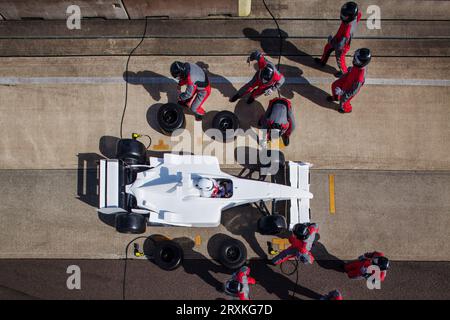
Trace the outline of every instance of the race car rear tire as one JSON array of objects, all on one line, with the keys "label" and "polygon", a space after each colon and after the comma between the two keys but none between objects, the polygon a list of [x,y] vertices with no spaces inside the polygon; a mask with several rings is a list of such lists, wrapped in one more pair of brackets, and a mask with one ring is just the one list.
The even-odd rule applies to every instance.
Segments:
[{"label": "race car rear tire", "polygon": [[115,222],[116,231],[120,233],[133,234],[140,234],[145,233],[146,229],[146,217],[140,214],[130,213],[121,213],[116,215]]},{"label": "race car rear tire", "polygon": [[175,130],[184,128],[186,122],[184,113],[183,109],[180,105],[172,103],[163,104],[159,109],[157,113],[157,120],[159,125],[162,132],[167,135],[171,135]]},{"label": "race car rear tire", "polygon": [[259,219],[257,223],[257,229],[260,234],[265,235],[274,235],[278,234],[287,229],[287,225],[286,221],[284,217],[280,215],[270,215],[268,216],[264,216]]},{"label": "race car rear tire", "polygon": [[154,261],[161,269],[169,271],[177,268],[181,265],[183,258],[183,251],[179,244],[173,241],[169,240],[165,240],[157,242],[155,249],[153,256]]},{"label": "race car rear tire", "polygon": [[116,153],[116,158],[124,161],[128,165],[138,165],[146,163],[146,148],[143,143],[135,139],[120,139],[117,144]]},{"label": "race car rear tire", "polygon": [[239,120],[236,115],[232,112],[228,111],[221,111],[216,114],[213,119],[212,126],[215,129],[219,130],[221,133],[221,141],[227,141],[234,138],[236,134],[236,131],[239,127]]},{"label": "race car rear tire", "polygon": [[220,246],[219,251],[218,257],[221,264],[227,268],[232,269],[237,269],[244,265],[247,259],[247,251],[245,245],[241,241],[234,239],[229,239],[224,241],[222,245]]}]

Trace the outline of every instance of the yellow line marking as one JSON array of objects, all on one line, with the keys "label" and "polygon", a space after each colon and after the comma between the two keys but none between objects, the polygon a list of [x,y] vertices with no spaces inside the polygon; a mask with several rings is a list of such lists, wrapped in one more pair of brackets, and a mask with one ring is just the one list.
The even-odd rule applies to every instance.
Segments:
[{"label": "yellow line marking", "polygon": [[289,244],[289,243],[288,239],[274,238],[273,237],[272,242],[273,244],[277,245],[279,250],[284,250]]},{"label": "yellow line marking", "polygon": [[201,236],[199,235],[197,235],[194,239],[195,243],[195,246],[200,246],[202,242]]},{"label": "yellow line marking", "polygon": [[330,214],[335,214],[335,176],[331,174],[329,176],[329,208]]},{"label": "yellow line marking", "polygon": [[165,142],[161,139],[159,140],[157,145],[154,145],[152,149],[155,151],[166,151],[170,150],[170,146],[164,143]]},{"label": "yellow line marking", "polygon": [[274,149],[282,150],[286,147],[285,146],[282,139],[280,138],[273,141],[268,141],[267,146],[269,147],[267,148]]},{"label": "yellow line marking", "polygon": [[239,0],[238,3],[238,13],[240,17],[247,16],[249,16],[251,12],[251,0]]}]

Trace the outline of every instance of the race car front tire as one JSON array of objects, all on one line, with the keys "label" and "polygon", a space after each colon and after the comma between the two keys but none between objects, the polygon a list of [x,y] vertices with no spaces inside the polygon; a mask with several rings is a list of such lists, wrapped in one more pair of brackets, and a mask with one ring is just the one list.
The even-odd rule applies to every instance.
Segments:
[{"label": "race car front tire", "polygon": [[167,135],[171,135],[175,130],[184,128],[186,122],[184,113],[183,109],[180,105],[172,103],[163,104],[159,109],[157,113],[157,120],[159,125],[162,132]]},{"label": "race car front tire", "polygon": [[117,144],[116,158],[123,161],[128,165],[140,165],[146,163],[146,148],[143,143],[135,139],[120,139]]},{"label": "race car front tire", "polygon": [[130,213],[120,213],[116,215],[115,222],[116,231],[120,233],[135,234],[140,234],[145,233],[146,229],[146,217],[140,214]]},{"label": "race car front tire", "polygon": [[286,219],[282,216],[277,214],[273,214],[275,215],[264,216],[259,219],[257,223],[257,230],[260,234],[265,235],[275,235],[280,233],[285,230],[286,230],[287,226]]},{"label": "race car front tire", "polygon": [[164,240],[158,242],[155,247],[153,257],[154,262],[162,269],[168,271],[173,270],[177,268],[182,264],[183,256],[183,251],[179,244],[173,241],[169,240]]},{"label": "race car front tire", "polygon": [[245,245],[240,241],[236,239],[228,239],[223,242],[219,249],[219,253],[218,257],[221,264],[227,268],[232,269],[237,269],[244,265],[247,259],[247,251]]}]

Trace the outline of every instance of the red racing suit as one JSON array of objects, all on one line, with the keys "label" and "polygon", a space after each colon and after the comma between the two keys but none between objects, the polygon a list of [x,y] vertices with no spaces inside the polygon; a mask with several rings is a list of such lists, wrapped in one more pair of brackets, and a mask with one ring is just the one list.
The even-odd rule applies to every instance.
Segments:
[{"label": "red racing suit", "polygon": [[320,300],[343,300],[343,297],[341,293],[337,290],[333,290],[327,294],[322,296]]},{"label": "red racing suit", "polygon": [[[383,252],[377,252],[375,251],[371,253],[366,253],[358,258],[358,260],[352,261],[346,264],[344,268],[349,278],[354,279],[360,279],[367,278],[372,275],[366,270],[369,266],[373,265],[372,258],[384,256]],[[380,271],[380,281],[384,281],[387,271]]]},{"label": "red racing suit", "polygon": [[281,135],[286,135],[284,136],[289,137],[295,128],[295,119],[292,110],[291,102],[287,99],[283,98],[276,98],[269,101],[269,106],[267,110],[261,120],[261,125],[263,129],[270,129],[275,123],[281,125]]},{"label": "red racing suit", "polygon": [[305,240],[299,240],[293,233],[288,239],[291,244],[291,246],[284,250],[279,254],[272,259],[272,264],[278,265],[291,258],[296,256],[301,263],[307,264],[311,264],[314,262],[314,258],[310,251],[314,242],[316,235],[319,231],[318,224],[314,223],[310,223],[308,227],[310,233],[309,237]]},{"label": "red racing suit", "polygon": [[339,100],[340,104],[340,108],[346,113],[352,112],[352,107],[350,102],[356,95],[365,82],[366,72],[366,67],[361,68],[353,66],[354,67],[349,68],[347,73],[337,80],[333,82],[332,87],[332,94],[334,99]]},{"label": "red racing suit", "polygon": [[361,19],[361,12],[358,12],[357,18],[351,22],[347,23],[342,22],[335,36],[334,37],[330,37],[328,42],[324,48],[323,54],[321,58],[322,63],[326,64],[332,52],[335,51],[337,63],[339,70],[343,73],[347,73],[347,68],[345,58],[348,51],[350,50],[351,40],[358,24]]},{"label": "red racing suit", "polygon": [[211,88],[208,77],[206,73],[201,67],[196,64],[190,63],[185,63],[186,71],[186,76],[181,78],[178,84],[180,86],[186,86],[186,90],[180,93],[178,99],[180,103],[191,108],[192,112],[198,115],[204,115],[205,112],[202,106],[209,96],[211,92]]},{"label": "red racing suit", "polygon": [[[258,63],[258,70],[250,81],[250,82],[245,85],[238,91],[237,96],[241,97],[251,92],[251,97],[255,98],[261,95],[267,91],[265,90],[273,90],[278,89],[284,84],[285,80],[284,76],[280,73],[274,64],[266,59],[265,54],[260,52],[256,50],[250,55],[249,60],[250,61],[256,60]],[[274,73],[273,77],[271,81],[267,83],[263,83],[261,79],[261,72],[267,65],[271,65],[273,67]]]},{"label": "red racing suit", "polygon": [[235,280],[239,282],[242,286],[241,290],[238,294],[239,300],[250,300],[249,296],[249,292],[250,288],[249,285],[253,285],[256,284],[256,280],[254,278],[250,277],[250,268],[246,266],[243,266],[236,272],[232,275],[232,279],[230,280]]}]

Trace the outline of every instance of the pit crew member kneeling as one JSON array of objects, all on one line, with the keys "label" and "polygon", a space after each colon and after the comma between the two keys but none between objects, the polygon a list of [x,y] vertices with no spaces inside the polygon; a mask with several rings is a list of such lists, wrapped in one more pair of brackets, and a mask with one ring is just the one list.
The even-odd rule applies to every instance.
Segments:
[{"label": "pit crew member kneeling", "polygon": [[[171,64],[170,70],[172,77],[178,80],[178,90],[179,94],[178,99],[178,103],[187,107],[190,107],[192,112],[195,114],[195,119],[200,121],[205,113],[203,105],[211,93],[211,88],[206,71],[196,64],[186,62],[186,63],[176,61]],[[181,93],[181,86],[186,86],[186,90]]]},{"label": "pit crew member kneeling", "polygon": [[250,268],[246,266],[242,266],[241,268],[232,275],[231,279],[226,282],[224,288],[225,293],[229,295],[235,297],[240,299],[238,300],[250,300],[250,285],[256,284],[256,280],[250,276]]},{"label": "pit crew member kneeling", "polygon": [[281,137],[285,146],[289,146],[289,138],[291,134],[295,128],[295,122],[294,115],[292,111],[291,101],[283,98],[276,98],[270,101],[269,106],[264,116],[260,120],[260,126],[264,129],[268,130],[268,138],[272,137],[271,133],[269,134],[272,130],[279,130],[279,134]]},{"label": "pit crew member kneeling", "polygon": [[345,266],[345,271],[350,279],[356,279],[354,280],[362,279],[366,279],[370,277],[376,271],[370,272],[369,267],[373,266],[378,267],[380,271],[379,275],[381,283],[385,279],[387,272],[389,268],[389,259],[385,257],[383,253],[375,251],[370,253],[366,253],[358,258],[359,259],[354,261],[348,262]]},{"label": "pit crew member kneeling", "polygon": [[304,223],[302,224],[296,224],[293,229],[292,235],[288,239],[291,244],[291,246],[284,250],[272,259],[272,263],[275,265],[278,265],[289,259],[293,258],[297,258],[301,263],[307,264],[311,264],[314,262],[314,258],[310,251],[315,240],[317,234],[319,230],[317,223]]},{"label": "pit crew member kneeling", "polygon": [[285,80],[284,76],[280,72],[273,63],[266,58],[264,53],[257,50],[250,54],[246,62],[250,64],[251,61],[257,60],[258,70],[250,81],[250,82],[244,85],[230,100],[230,102],[234,102],[246,95],[250,93],[250,95],[247,100],[247,104],[253,103],[255,99],[263,94],[267,96],[271,95],[274,90],[278,90],[284,84]]}]

